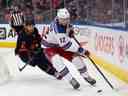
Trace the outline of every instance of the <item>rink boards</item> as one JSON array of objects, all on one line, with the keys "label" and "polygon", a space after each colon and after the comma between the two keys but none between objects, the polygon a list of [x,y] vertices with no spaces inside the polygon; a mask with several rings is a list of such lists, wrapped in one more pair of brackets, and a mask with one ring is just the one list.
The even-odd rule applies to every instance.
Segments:
[{"label": "rink boards", "polygon": [[[127,37],[128,39],[128,33],[124,31],[120,30],[111,29],[107,28],[104,28],[92,26],[81,26],[75,25],[80,31],[80,33],[76,35],[77,38],[81,43],[84,47],[91,51],[91,56],[98,65],[114,75],[121,80],[122,80],[127,83],[128,83],[128,75],[127,77],[128,71],[128,42]],[[0,47],[13,48],[15,47],[15,43],[17,39],[17,35],[12,31],[14,30],[10,30],[10,26],[7,24],[0,24]],[[36,26],[39,30],[40,34],[42,32],[44,25],[36,25]]]}]

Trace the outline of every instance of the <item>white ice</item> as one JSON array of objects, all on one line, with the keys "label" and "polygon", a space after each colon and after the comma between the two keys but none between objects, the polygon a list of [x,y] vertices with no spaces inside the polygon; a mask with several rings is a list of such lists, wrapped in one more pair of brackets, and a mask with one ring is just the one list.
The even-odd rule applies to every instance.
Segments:
[{"label": "white ice", "polygon": [[[83,60],[87,63],[88,70],[91,75],[97,80],[97,87],[93,87],[91,86],[81,78],[79,74],[73,65],[68,62],[64,60],[65,63],[70,70],[71,74],[75,77],[76,77],[79,82],[80,82],[81,86],[79,90],[75,90],[71,87],[69,83],[62,80],[57,80],[53,77],[50,76],[46,74],[36,67],[27,66],[22,72],[18,72],[17,69],[11,70],[12,73],[11,74],[10,80],[9,80],[4,83],[0,85],[0,96],[128,96],[127,91],[128,93],[128,86],[121,81],[118,80],[118,79],[111,75],[106,72],[107,71],[102,70],[106,76],[115,88],[117,90],[112,90],[102,77],[97,71],[91,63],[86,59],[87,60]],[[21,63],[19,64],[23,65],[23,63],[18,61],[16,56],[14,54],[14,49],[2,49],[1,47],[0,51],[0,55],[2,55],[6,64],[7,64],[10,66],[15,66],[14,68],[18,67],[17,66],[17,63]],[[103,91],[99,93],[96,92],[101,89]]]}]

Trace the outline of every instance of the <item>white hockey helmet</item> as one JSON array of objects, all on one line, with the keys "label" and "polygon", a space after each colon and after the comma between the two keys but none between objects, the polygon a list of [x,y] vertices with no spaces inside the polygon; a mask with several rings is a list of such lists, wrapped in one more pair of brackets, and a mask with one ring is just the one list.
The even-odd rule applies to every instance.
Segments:
[{"label": "white hockey helmet", "polygon": [[70,15],[69,11],[65,8],[61,8],[63,9],[59,9],[57,12],[57,17],[59,21],[59,23],[63,24],[64,25],[68,24],[70,21]]},{"label": "white hockey helmet", "polygon": [[63,9],[59,9],[57,12],[57,17],[60,18],[65,18],[63,19],[67,18],[70,18],[70,14],[68,10],[65,8],[61,8]]}]

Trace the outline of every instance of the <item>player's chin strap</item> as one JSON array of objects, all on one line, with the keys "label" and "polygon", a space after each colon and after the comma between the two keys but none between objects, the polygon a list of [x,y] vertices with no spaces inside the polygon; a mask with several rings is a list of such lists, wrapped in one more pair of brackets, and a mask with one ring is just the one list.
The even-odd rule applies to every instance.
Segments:
[{"label": "player's chin strap", "polygon": [[[79,55],[85,58],[88,57],[88,58],[92,63],[99,73],[101,74],[104,79],[112,89],[115,89],[113,86],[105,76],[98,66],[96,64],[94,61],[95,60],[91,60],[93,59],[89,56],[87,56]],[[75,36],[73,36],[74,40],[81,46],[77,39],[76,40]]]}]

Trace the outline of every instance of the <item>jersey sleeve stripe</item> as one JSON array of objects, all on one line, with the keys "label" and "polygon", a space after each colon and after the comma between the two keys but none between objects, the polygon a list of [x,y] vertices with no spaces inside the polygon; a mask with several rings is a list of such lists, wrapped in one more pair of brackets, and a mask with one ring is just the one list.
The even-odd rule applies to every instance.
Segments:
[{"label": "jersey sleeve stripe", "polygon": [[43,40],[40,42],[46,47],[59,47],[59,45],[58,44],[48,43],[47,41]]},{"label": "jersey sleeve stripe", "polygon": [[63,46],[61,47],[66,50],[67,49],[72,45],[72,42],[69,42]]},{"label": "jersey sleeve stripe", "polygon": [[52,22],[50,26],[50,28],[52,28],[54,32],[56,32],[57,34],[58,30],[57,26],[55,22]]}]

